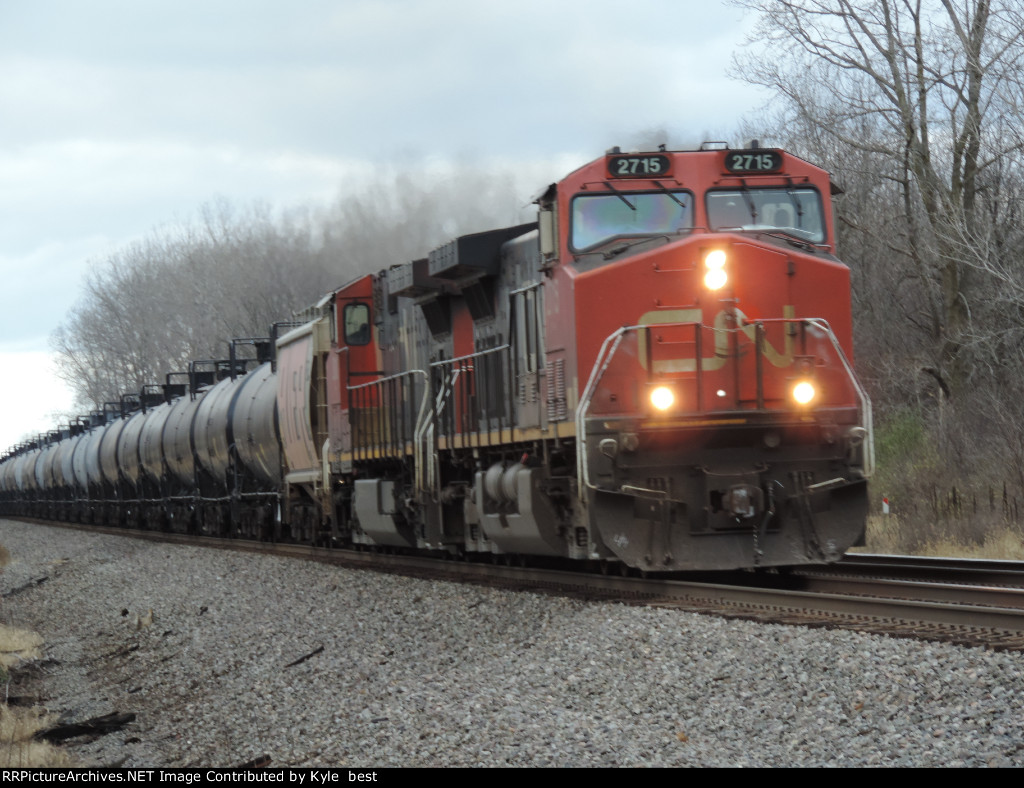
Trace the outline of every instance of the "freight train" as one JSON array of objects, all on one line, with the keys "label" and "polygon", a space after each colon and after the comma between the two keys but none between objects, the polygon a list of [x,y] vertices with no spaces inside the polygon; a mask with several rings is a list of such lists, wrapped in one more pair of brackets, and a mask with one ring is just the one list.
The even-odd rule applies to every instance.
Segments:
[{"label": "freight train", "polygon": [[651,572],[768,567],[832,562],[863,541],[873,460],[870,402],[853,371],[850,270],[836,257],[832,197],[837,191],[826,171],[782,150],[707,143],[691,151],[608,152],[538,194],[536,222],[457,237],[426,255],[353,280],[298,314],[297,324],[276,326],[272,338],[235,340],[227,359],[195,362],[184,372],[8,453],[0,463],[0,513],[234,537],[518,560],[536,556]]}]

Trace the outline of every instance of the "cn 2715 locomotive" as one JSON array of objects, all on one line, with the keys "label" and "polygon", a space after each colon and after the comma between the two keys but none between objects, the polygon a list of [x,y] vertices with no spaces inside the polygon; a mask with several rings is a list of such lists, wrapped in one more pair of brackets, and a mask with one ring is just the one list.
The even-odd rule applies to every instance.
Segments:
[{"label": "cn 2715 locomotive", "polygon": [[853,372],[849,270],[835,255],[831,181],[825,171],[780,150],[705,144],[700,150],[623,153],[616,148],[540,193],[537,222],[459,237],[420,258],[354,280],[302,312],[297,326],[260,348],[256,362],[226,361],[192,368],[186,382],[143,391],[114,413],[23,446],[0,463],[0,489],[5,513],[124,523],[182,531],[475,556],[538,556],[610,564],[651,572],[773,566],[833,562],[863,538],[873,460],[870,403]]}]

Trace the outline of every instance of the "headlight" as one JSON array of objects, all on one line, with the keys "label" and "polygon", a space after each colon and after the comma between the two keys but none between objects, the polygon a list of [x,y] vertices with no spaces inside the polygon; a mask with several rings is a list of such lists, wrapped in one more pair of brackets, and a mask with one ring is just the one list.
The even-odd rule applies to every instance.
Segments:
[{"label": "headlight", "polygon": [[723,267],[726,261],[726,255],[724,251],[720,249],[710,250],[705,257],[705,264],[708,269],[719,269]]},{"label": "headlight", "polygon": [[722,288],[726,284],[728,277],[724,269],[727,257],[725,252],[719,248],[708,252],[704,259],[704,261],[707,271],[704,278],[704,282],[707,287],[712,290],[717,290]]},{"label": "headlight", "polygon": [[794,400],[801,405],[807,405],[815,398],[817,394],[815,386],[810,381],[799,381],[793,388],[792,392]]},{"label": "headlight", "polygon": [[658,411],[665,411],[672,407],[675,400],[675,396],[671,388],[664,386],[658,386],[651,391],[650,398],[651,403]]},{"label": "headlight", "polygon": [[704,282],[707,288],[711,290],[717,290],[722,288],[727,282],[727,275],[723,269],[715,269],[707,272],[704,279]]}]

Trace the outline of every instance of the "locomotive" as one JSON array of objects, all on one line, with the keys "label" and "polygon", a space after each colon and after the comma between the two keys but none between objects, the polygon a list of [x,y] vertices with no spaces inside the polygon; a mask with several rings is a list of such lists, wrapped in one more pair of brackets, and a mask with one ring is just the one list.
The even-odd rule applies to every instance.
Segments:
[{"label": "locomotive", "polygon": [[706,143],[697,150],[624,153],[617,147],[544,189],[536,198],[536,222],[457,237],[423,257],[357,278],[273,329],[271,338],[234,340],[227,360],[193,361],[188,370],[11,452],[0,463],[0,512],[10,514],[228,536],[508,559],[539,556],[651,572],[769,567],[833,562],[863,540],[873,459],[870,402],[853,371],[850,271],[836,256],[831,198],[837,192],[826,171],[782,150]]}]

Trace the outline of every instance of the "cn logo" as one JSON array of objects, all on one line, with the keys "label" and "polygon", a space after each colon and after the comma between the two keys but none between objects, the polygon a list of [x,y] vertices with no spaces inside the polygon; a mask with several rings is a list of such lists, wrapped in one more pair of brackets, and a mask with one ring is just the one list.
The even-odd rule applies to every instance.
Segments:
[{"label": "cn logo", "polygon": [[[637,323],[641,326],[671,325],[676,326],[693,326],[693,336],[689,341],[679,342],[680,349],[696,347],[696,331],[713,332],[713,342],[704,342],[705,348],[700,367],[703,371],[714,371],[724,366],[728,358],[737,352],[730,336],[738,332],[752,343],[756,342],[756,325],[747,322],[747,317],[739,308],[728,311],[722,310],[715,315],[713,326],[703,326],[703,310],[696,308],[690,309],[666,310],[645,313]],[[793,363],[793,335],[785,330],[782,351],[776,349],[767,339],[763,339],[762,352],[765,359],[775,367],[787,367]],[[659,357],[652,361],[653,372],[672,373],[697,371],[697,361],[694,354],[673,358],[664,358],[660,352]],[[650,332],[640,330],[638,339],[640,363],[646,369],[648,354],[647,342]],[[783,318],[789,320],[795,318],[795,307],[788,305],[783,307]],[[707,349],[713,351],[708,356]]]}]

